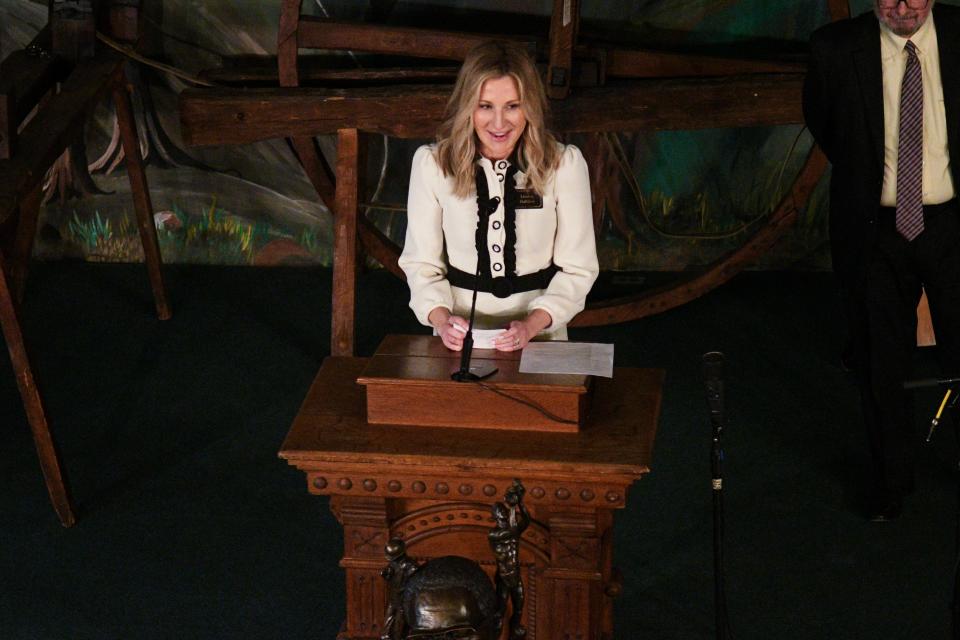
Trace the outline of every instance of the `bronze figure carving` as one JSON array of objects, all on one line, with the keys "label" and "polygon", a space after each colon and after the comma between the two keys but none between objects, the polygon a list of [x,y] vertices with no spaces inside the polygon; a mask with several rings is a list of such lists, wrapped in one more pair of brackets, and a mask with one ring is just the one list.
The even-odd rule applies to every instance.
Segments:
[{"label": "bronze figure carving", "polygon": [[521,623],[524,597],[519,562],[519,540],[531,520],[522,500],[525,490],[517,479],[504,496],[504,502],[495,503],[492,510],[495,523],[487,536],[496,560],[496,588],[477,562],[458,556],[446,556],[430,560],[421,565],[407,555],[405,543],[400,538],[392,538],[385,547],[385,554],[389,563],[380,573],[388,583],[387,608],[380,640],[496,640],[500,635],[508,601],[512,604],[508,638],[512,640],[524,638],[527,632]]},{"label": "bronze figure carving", "polygon": [[381,640],[390,640],[400,637],[397,633],[403,628],[404,620],[402,606],[403,589],[409,578],[418,568],[417,562],[407,556],[405,543],[401,539],[391,538],[385,547],[385,554],[389,562],[388,566],[381,571],[381,576],[388,582],[387,593],[388,602]]},{"label": "bronze figure carving", "polygon": [[519,543],[523,532],[529,525],[530,517],[522,501],[525,489],[520,481],[515,479],[512,486],[505,492],[504,501],[494,504],[493,511],[496,526],[488,534],[489,543],[496,559],[496,584],[500,619],[505,613],[508,598],[512,605],[509,640],[518,640],[526,636],[526,630],[520,622],[524,603],[524,592],[519,563]]}]

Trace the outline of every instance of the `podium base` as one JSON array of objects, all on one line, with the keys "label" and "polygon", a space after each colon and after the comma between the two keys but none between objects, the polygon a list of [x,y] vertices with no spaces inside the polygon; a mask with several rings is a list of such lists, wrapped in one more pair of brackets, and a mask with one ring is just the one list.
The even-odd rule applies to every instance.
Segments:
[{"label": "podium base", "polygon": [[468,371],[460,368],[451,373],[450,378],[455,381],[460,382],[476,382],[487,378],[498,372],[498,368],[488,363],[471,364]]}]

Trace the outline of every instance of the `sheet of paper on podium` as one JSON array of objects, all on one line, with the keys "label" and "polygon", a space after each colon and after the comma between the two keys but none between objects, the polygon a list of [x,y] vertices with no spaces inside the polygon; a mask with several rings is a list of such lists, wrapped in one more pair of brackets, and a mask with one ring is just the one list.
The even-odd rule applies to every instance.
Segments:
[{"label": "sheet of paper on podium", "polygon": [[614,344],[580,342],[546,341],[544,342],[531,342],[523,349],[519,371],[525,373],[582,374],[611,378],[613,373]]}]

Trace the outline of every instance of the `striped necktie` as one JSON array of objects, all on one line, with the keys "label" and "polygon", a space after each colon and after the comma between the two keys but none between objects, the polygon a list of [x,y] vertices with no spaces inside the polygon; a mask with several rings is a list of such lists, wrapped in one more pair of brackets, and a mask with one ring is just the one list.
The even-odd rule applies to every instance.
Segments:
[{"label": "striped necktie", "polygon": [[924,230],[922,194],[923,144],[923,103],[922,72],[915,45],[908,40],[905,47],[908,56],[901,89],[900,105],[896,203],[896,229],[908,242],[914,239]]}]

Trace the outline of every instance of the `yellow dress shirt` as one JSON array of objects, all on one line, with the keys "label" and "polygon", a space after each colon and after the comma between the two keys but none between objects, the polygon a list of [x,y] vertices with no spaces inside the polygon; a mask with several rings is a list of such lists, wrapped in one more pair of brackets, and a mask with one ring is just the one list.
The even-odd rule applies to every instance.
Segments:
[{"label": "yellow dress shirt", "polygon": [[[937,38],[932,12],[918,31],[910,39],[917,49],[922,72],[923,100],[923,168],[922,191],[924,204],[939,204],[954,198],[955,190],[949,168],[950,164],[945,111]],[[896,189],[899,131],[900,92],[908,54],[904,50],[908,39],[896,35],[881,22],[881,51],[884,105],[884,174],[880,205],[892,207],[896,206]]]}]

